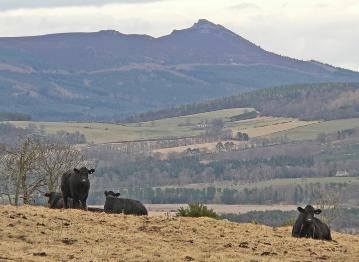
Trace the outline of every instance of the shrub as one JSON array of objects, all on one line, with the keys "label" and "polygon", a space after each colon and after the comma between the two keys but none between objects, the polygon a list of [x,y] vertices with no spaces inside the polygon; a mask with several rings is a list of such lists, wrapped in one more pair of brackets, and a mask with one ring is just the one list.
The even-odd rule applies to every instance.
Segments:
[{"label": "shrub", "polygon": [[214,209],[208,209],[207,206],[204,205],[199,203],[190,203],[189,202],[188,207],[185,208],[181,207],[177,212],[177,216],[188,217],[208,217],[217,219],[218,217],[217,213],[212,210]]}]

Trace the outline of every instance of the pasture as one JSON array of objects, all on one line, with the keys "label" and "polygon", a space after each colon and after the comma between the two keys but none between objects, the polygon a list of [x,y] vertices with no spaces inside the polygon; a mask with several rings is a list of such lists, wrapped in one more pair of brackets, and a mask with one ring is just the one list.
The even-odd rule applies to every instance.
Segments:
[{"label": "pasture", "polygon": [[258,117],[254,119],[245,120],[229,123],[228,122],[226,126],[234,132],[238,132],[238,131],[247,133],[251,137],[258,137],[266,135],[293,129],[299,127],[310,125],[318,121],[301,121],[297,119],[292,118],[276,117]]},{"label": "pasture", "polygon": [[104,143],[152,139],[186,137],[199,135],[204,130],[193,130],[196,125],[206,121],[210,121],[216,118],[220,118],[227,122],[231,116],[243,114],[245,112],[252,111],[255,109],[249,108],[234,108],[185,116],[170,118],[147,122],[119,124],[101,123],[88,123],[66,122],[45,122],[23,121],[12,121],[13,124],[19,127],[27,127],[30,125],[35,125],[39,128],[43,128],[46,133],[55,133],[62,130],[69,132],[75,132],[77,131],[85,135],[88,142],[97,144]]},{"label": "pasture", "polygon": [[155,139],[174,138],[197,136],[204,132],[204,129],[201,130],[197,125],[210,122],[214,119],[222,119],[224,122],[224,130],[230,130],[234,133],[239,131],[248,133],[250,137],[257,137],[312,124],[313,122],[308,122],[290,118],[272,117],[260,117],[247,120],[231,122],[230,117],[242,114],[249,111],[253,111],[253,108],[236,108],[232,109],[227,109],[185,116],[175,117],[140,123],[113,124],[109,123],[89,123],[67,122],[46,122],[24,121],[11,121],[10,123],[23,128],[31,126],[35,126],[42,129],[47,133],[55,133],[62,130],[69,132],[79,132],[85,135],[88,142],[96,144],[116,142],[144,140]]},{"label": "pasture", "polygon": [[[165,148],[157,149],[153,150],[154,153],[159,153],[163,154],[162,158],[166,158],[167,155],[173,153],[181,153],[185,152],[188,148],[196,148],[200,150],[201,151],[207,151],[211,152],[216,151],[216,146],[218,142],[215,142],[211,143],[193,144],[189,146],[182,146]],[[235,146],[239,147],[242,146],[244,147],[249,142],[242,141],[238,141],[232,140],[234,141],[228,141],[229,142],[233,142]],[[223,143],[227,142],[227,141],[223,141]]]},{"label": "pasture", "polygon": [[347,129],[359,128],[359,118],[354,118],[350,119],[344,119],[328,121],[313,123],[304,126],[298,127],[268,135],[268,138],[278,137],[285,136],[294,141],[303,140],[307,140],[316,139],[320,133],[324,133],[328,134],[329,133],[333,133]]},{"label": "pasture", "polygon": [[232,223],[226,220],[218,220],[207,218],[188,218],[167,216],[149,217],[136,217],[119,214],[92,213],[79,210],[53,210],[43,207],[21,206],[23,207],[0,206],[0,261],[7,261],[144,261],[264,261],[321,261],[357,261],[359,256],[359,236],[348,235],[334,232],[332,234],[334,241],[329,242],[303,238],[299,239],[291,237],[291,227],[274,228],[261,225]]},{"label": "pasture", "polygon": [[249,189],[256,188],[260,189],[265,187],[274,186],[272,187],[278,186],[301,185],[301,186],[309,184],[329,184],[333,183],[340,184],[338,183],[357,184],[359,185],[359,177],[320,177],[316,178],[292,178],[274,179],[266,181],[261,181],[253,183],[241,183],[237,184],[233,181],[223,182],[217,182],[213,184],[210,183],[192,184],[177,186],[173,185],[173,186],[160,187],[163,188],[178,188],[176,187],[184,188],[201,189],[210,187],[221,188],[226,188],[231,189],[242,190],[245,188]]}]

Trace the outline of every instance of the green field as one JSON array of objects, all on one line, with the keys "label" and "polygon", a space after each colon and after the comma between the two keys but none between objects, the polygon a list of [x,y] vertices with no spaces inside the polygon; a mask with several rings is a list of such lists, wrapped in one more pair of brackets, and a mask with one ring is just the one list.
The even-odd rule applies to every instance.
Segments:
[{"label": "green field", "polygon": [[220,118],[224,120],[225,124],[225,129],[229,129],[234,133],[239,131],[248,133],[250,137],[265,137],[272,138],[286,136],[291,140],[307,140],[314,139],[321,133],[333,133],[341,130],[353,128],[359,128],[359,118],[318,122],[301,121],[292,118],[270,117],[264,117],[234,122],[230,122],[230,116],[239,115],[245,112],[255,110],[252,108],[235,108],[184,116],[164,119],[153,121],[139,123],[121,124],[97,123],[57,122],[35,122],[31,121],[15,122],[10,122],[19,127],[27,127],[35,124],[38,128],[43,127],[46,133],[56,133],[57,131],[64,130],[70,132],[79,132],[85,135],[88,143],[102,143],[141,140],[167,138],[195,136],[201,134],[204,130],[193,130],[197,125],[206,121],[210,121],[216,118]]},{"label": "green field", "polygon": [[192,184],[181,186],[174,186],[160,187],[163,188],[183,188],[202,189],[210,187],[220,188],[224,189],[225,188],[229,189],[242,190],[245,188],[249,189],[256,188],[260,189],[271,186],[275,187],[277,186],[298,185],[317,184],[315,183],[323,184],[340,183],[357,184],[359,187],[359,177],[320,177],[318,178],[293,178],[275,179],[267,181],[262,181],[254,183],[242,184],[235,185],[233,182],[228,183],[202,184]]},{"label": "green field", "polygon": [[291,140],[307,140],[316,139],[319,134],[324,133],[334,133],[342,130],[354,128],[359,128],[359,118],[353,118],[351,119],[347,119],[335,120],[317,123],[301,127],[294,128],[290,130],[284,131],[269,135],[268,138],[287,136]]},{"label": "green field", "polygon": [[27,127],[30,125],[35,125],[39,128],[42,127],[46,133],[55,133],[58,131],[63,130],[69,132],[75,132],[77,131],[85,135],[88,142],[97,143],[102,143],[126,141],[164,138],[173,137],[185,137],[198,135],[204,131],[200,130],[192,130],[196,125],[207,120],[210,121],[216,118],[222,118],[226,123],[231,116],[239,115],[249,111],[253,111],[253,108],[234,108],[185,116],[170,118],[147,122],[140,123],[120,124],[94,123],[59,122],[40,122],[26,121],[10,122],[19,127]]}]

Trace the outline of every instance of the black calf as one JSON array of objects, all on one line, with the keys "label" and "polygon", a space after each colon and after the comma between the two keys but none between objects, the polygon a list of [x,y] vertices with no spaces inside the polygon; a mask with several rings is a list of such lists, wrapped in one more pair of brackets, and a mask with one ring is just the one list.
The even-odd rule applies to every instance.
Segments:
[{"label": "black calf", "polygon": [[[63,208],[64,206],[63,200],[62,193],[56,192],[49,192],[44,194],[45,197],[48,197],[48,203],[50,208],[59,209]],[[71,199],[69,199],[68,204],[71,209],[73,206],[73,200]]]},{"label": "black calf", "polygon": [[[64,208],[63,201],[62,193],[56,192],[47,192],[49,193],[45,193],[44,196],[49,198],[48,200],[49,206],[50,208],[59,209]],[[104,209],[102,208],[88,207],[88,211],[93,212],[104,212]],[[68,204],[69,208],[73,208],[73,201],[70,197],[68,200]]]}]

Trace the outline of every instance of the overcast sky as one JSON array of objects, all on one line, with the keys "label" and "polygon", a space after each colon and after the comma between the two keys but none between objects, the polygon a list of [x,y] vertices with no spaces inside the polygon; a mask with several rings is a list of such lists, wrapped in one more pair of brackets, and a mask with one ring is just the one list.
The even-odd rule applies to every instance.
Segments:
[{"label": "overcast sky", "polygon": [[304,60],[314,59],[323,62],[359,71],[359,0],[217,0],[0,0],[0,36],[17,36],[64,32],[85,31],[96,31],[104,29],[114,29],[123,33],[136,33],[160,36],[170,33],[174,29],[179,29],[189,27],[200,18],[204,18],[216,23],[221,24],[240,35],[270,51]]}]

